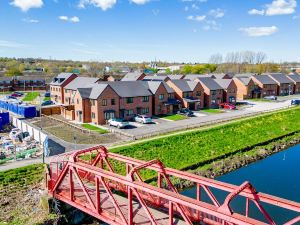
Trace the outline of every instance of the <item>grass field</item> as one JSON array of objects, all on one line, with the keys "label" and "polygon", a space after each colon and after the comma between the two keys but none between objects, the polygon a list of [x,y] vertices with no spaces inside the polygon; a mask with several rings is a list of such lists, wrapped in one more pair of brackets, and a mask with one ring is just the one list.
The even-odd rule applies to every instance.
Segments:
[{"label": "grass field", "polygon": [[46,101],[51,100],[51,97],[44,97],[43,101]]},{"label": "grass field", "polygon": [[[183,169],[193,165],[195,165],[235,151],[241,149],[258,144],[295,131],[298,131],[300,127],[300,108],[296,108],[285,111],[274,113],[257,118],[253,118],[238,122],[234,122],[220,127],[217,127],[206,130],[187,133],[137,144],[113,149],[112,151],[117,153],[135,158],[145,160],[160,159],[166,166],[177,169]],[[148,178],[154,174],[147,173],[143,177]]]},{"label": "grass field", "polygon": [[26,94],[26,96],[21,100],[26,101],[32,101],[36,99],[39,95],[39,92],[30,92]]},{"label": "grass field", "polygon": [[94,126],[90,124],[82,124],[82,128],[83,127],[89,130],[94,131],[95,131],[101,134],[108,133],[108,131],[104,129],[102,129],[96,126]]},{"label": "grass field", "polygon": [[253,98],[255,99],[250,99],[250,101],[259,102],[275,102],[272,100],[261,98]]},{"label": "grass field", "polygon": [[223,113],[223,111],[219,109],[204,109],[199,112],[214,113],[216,114],[217,113]]},{"label": "grass field", "polygon": [[169,120],[174,121],[183,120],[189,118],[183,115],[175,114],[173,115],[160,116],[160,118]]}]

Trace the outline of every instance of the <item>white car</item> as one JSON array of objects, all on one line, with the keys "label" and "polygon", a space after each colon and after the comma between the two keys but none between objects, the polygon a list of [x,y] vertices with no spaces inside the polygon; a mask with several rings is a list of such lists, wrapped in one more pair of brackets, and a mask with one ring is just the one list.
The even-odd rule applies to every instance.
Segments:
[{"label": "white car", "polygon": [[142,124],[152,123],[152,121],[151,117],[150,117],[146,115],[138,115],[134,118],[135,122],[143,123]]},{"label": "white car", "polygon": [[119,128],[119,129],[124,128],[130,124],[122,119],[118,118],[111,118],[113,119],[109,119],[108,122],[109,126],[113,126]]}]

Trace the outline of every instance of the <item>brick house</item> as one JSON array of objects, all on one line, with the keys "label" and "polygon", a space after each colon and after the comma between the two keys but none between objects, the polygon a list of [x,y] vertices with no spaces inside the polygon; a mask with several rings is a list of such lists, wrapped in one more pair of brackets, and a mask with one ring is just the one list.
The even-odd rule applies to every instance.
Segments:
[{"label": "brick house", "polygon": [[180,101],[181,101],[182,105],[182,107],[187,108],[191,110],[199,110],[203,108],[204,106],[204,90],[201,84],[198,82],[186,80],[170,80],[166,83],[175,91],[175,98]]},{"label": "brick house", "polygon": [[278,84],[278,88],[277,91],[278,95],[286,95],[293,94],[294,86],[294,82],[287,77],[287,75],[279,73],[275,73],[273,74],[268,74],[268,76],[272,78]]},{"label": "brick house", "polygon": [[163,75],[148,75],[142,80],[145,81],[164,81],[166,82],[171,79],[167,76]]},{"label": "brick house", "polygon": [[168,86],[166,82],[156,81],[142,81],[143,85],[149,89],[153,95],[152,107],[154,116],[155,115],[160,115],[171,114],[175,111],[177,111],[180,107],[181,109],[181,102],[175,99],[175,91],[171,88]]},{"label": "brick house", "polygon": [[111,118],[122,118],[126,120],[131,120],[136,114],[143,114],[152,117],[152,93],[139,81],[122,81],[120,82],[106,82],[89,85],[83,88],[78,88],[76,92],[74,105],[75,111],[75,120],[79,122],[84,122],[86,123],[91,122],[97,124],[104,124]]},{"label": "brick house", "polygon": [[237,95],[237,86],[234,80],[232,79],[215,79],[216,82],[222,87],[224,91],[223,100],[225,102],[234,104],[236,103]]},{"label": "brick house", "polygon": [[204,89],[204,107],[209,108],[218,108],[220,103],[222,103],[224,98],[224,91],[222,87],[212,78],[206,77],[202,77],[195,80],[200,83]]},{"label": "brick house", "polygon": [[289,75],[287,76],[294,84],[294,88],[293,93],[296,94],[300,94],[300,75]]},{"label": "brick house", "polygon": [[49,78],[50,77],[45,77],[34,75],[30,76],[17,76],[13,78],[12,82],[13,82],[12,86],[14,91],[24,91],[41,90],[46,90],[47,88],[47,81]]},{"label": "brick house", "polygon": [[251,77],[234,77],[233,79],[237,87],[237,100],[241,100],[250,99],[254,97],[254,93],[253,91],[256,87],[256,85]]},{"label": "brick house", "polygon": [[3,76],[5,77],[0,77],[0,91],[3,92],[11,91],[13,86],[13,78],[11,77],[7,77]]},{"label": "brick house", "polygon": [[257,98],[262,98],[266,96],[277,96],[278,94],[277,90],[278,88],[277,82],[270,78],[269,76],[265,75],[255,75],[250,78],[254,81],[255,85],[256,83],[257,88],[252,91],[257,93]]},{"label": "brick house", "polygon": [[126,74],[121,80],[122,81],[134,81],[143,80],[146,76],[146,74],[141,72],[135,71],[136,72],[131,72]]},{"label": "brick house", "polygon": [[74,97],[78,88],[84,88],[84,87],[95,83],[99,81],[99,78],[85,77],[78,77],[74,79],[64,87],[63,92],[64,90],[64,105],[69,105],[74,104]]},{"label": "brick house", "polygon": [[73,73],[60,73],[54,78],[50,84],[50,86],[51,100],[57,103],[58,104],[64,104],[64,87],[67,85],[76,78],[79,76]]}]

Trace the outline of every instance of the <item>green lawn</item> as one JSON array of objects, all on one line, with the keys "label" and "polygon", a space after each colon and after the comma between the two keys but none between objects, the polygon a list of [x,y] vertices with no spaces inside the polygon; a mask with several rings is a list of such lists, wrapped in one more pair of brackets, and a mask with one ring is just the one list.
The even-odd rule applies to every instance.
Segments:
[{"label": "green lawn", "polygon": [[251,101],[258,102],[273,102],[273,100],[266,99],[260,98],[256,98],[252,99],[248,99]]},{"label": "green lawn", "polygon": [[219,109],[204,109],[199,112],[211,113],[215,113],[215,114],[219,113],[223,113],[223,111]]},{"label": "green lawn", "polygon": [[[232,153],[238,150],[264,142],[290,133],[300,129],[300,108],[296,108],[288,110],[250,119],[237,122],[233,122],[226,125],[205,130],[176,135],[168,137],[118,148],[111,150],[114,152],[127,156],[148,161],[148,160],[159,159],[168,167],[179,169],[183,169],[193,165],[198,165],[214,159],[223,155]],[[142,175],[146,178],[152,177],[154,174],[147,171]],[[124,168],[117,164],[116,165],[117,170],[121,172]]]},{"label": "green lawn", "polygon": [[30,92],[26,94],[26,96],[21,100],[26,101],[32,101],[36,99],[39,95],[39,92]]},{"label": "green lawn", "polygon": [[44,97],[43,101],[46,101],[51,100],[51,97]]},{"label": "green lawn", "polygon": [[183,120],[189,118],[183,115],[175,114],[173,115],[166,115],[160,116],[160,118],[174,121]]},{"label": "green lawn", "polygon": [[95,131],[101,134],[108,133],[108,131],[104,129],[102,129],[96,126],[94,126],[90,124],[82,124],[82,128],[83,127],[89,130],[94,131]]}]

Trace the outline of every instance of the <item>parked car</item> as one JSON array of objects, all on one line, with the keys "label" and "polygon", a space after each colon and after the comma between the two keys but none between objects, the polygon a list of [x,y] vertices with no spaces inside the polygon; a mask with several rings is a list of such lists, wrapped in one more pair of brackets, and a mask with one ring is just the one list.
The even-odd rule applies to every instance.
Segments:
[{"label": "parked car", "polygon": [[236,106],[230,103],[220,103],[219,106],[220,108],[234,110],[236,109]]},{"label": "parked car", "polygon": [[45,100],[47,101],[43,101],[41,104],[41,106],[53,105],[54,103],[54,102],[50,100]]},{"label": "parked car", "polygon": [[134,118],[135,122],[138,122],[143,124],[152,123],[152,118],[146,115],[138,115]]},{"label": "parked car", "polygon": [[50,92],[46,92],[44,95],[44,97],[50,97]]},{"label": "parked car", "polygon": [[177,114],[184,115],[190,117],[192,117],[194,114],[190,109],[184,108],[182,110],[181,108],[178,112],[177,110]]},{"label": "parked car", "polygon": [[129,124],[128,122],[123,120],[124,119],[116,118],[111,118],[113,119],[109,119],[108,122],[109,126],[113,126],[119,128],[119,129],[127,127]]},{"label": "parked car", "polygon": [[269,100],[277,100],[277,96],[265,96],[264,99]]},{"label": "parked car", "polygon": [[0,160],[2,160],[6,158],[5,154],[2,152],[0,152]]},{"label": "parked car", "polygon": [[300,99],[295,99],[291,101],[291,105],[300,105]]},{"label": "parked car", "polygon": [[15,97],[11,95],[5,97],[8,99],[13,99],[17,100],[17,97]]},{"label": "parked car", "polygon": [[23,96],[17,93],[12,93],[11,96],[16,97],[20,97]]},{"label": "parked car", "polygon": [[20,95],[20,97],[24,95],[24,93],[16,91],[13,93],[16,94]]}]

